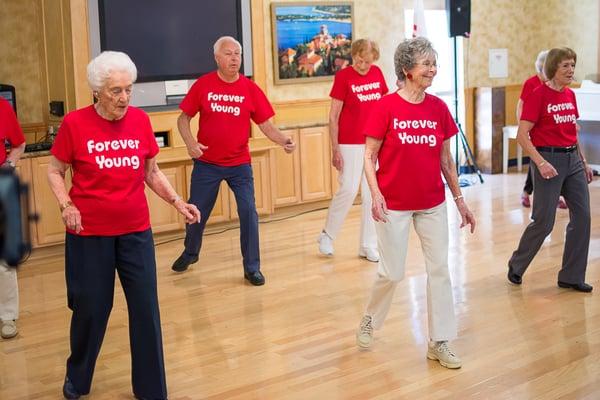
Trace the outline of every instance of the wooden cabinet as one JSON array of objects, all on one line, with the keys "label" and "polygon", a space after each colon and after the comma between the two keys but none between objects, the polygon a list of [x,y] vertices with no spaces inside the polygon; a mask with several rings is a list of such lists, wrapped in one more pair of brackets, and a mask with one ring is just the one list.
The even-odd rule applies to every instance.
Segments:
[{"label": "wooden cabinet", "polygon": [[[57,201],[49,185],[47,178],[47,172],[50,156],[31,158],[31,181],[33,189],[31,194],[33,198],[35,212],[38,214],[39,219],[36,224],[35,233],[35,239],[34,243],[38,246],[56,244],[64,241],[65,233],[65,228]],[[65,179],[68,192],[71,186],[71,171],[67,170]]]},{"label": "wooden cabinet", "polygon": [[[30,214],[35,213],[35,205],[33,195],[32,177],[31,168],[31,159],[21,159],[16,168],[16,172],[19,177],[21,184],[27,185],[28,195],[28,205]],[[31,245],[36,247],[37,243],[37,228],[36,223],[33,221],[29,223]]]},{"label": "wooden cabinet", "polygon": [[[146,185],[145,192],[149,207],[150,219],[153,232],[162,232],[180,229],[184,228],[184,219],[172,205],[162,199]],[[183,165],[175,166],[163,166],[159,167],[173,188],[179,193],[184,193],[185,168]]]},{"label": "wooden cabinet", "polygon": [[291,154],[287,154],[280,146],[272,151],[273,157],[273,189],[274,207],[279,207],[297,204],[301,202],[301,181],[300,150],[297,130],[284,130],[283,133],[292,137],[298,148]]},{"label": "wooden cabinet", "polygon": [[331,182],[331,169],[330,164],[331,160],[329,144],[328,129],[324,126],[305,128],[299,130],[300,143],[301,183],[302,202],[306,202],[330,199],[332,189]]}]

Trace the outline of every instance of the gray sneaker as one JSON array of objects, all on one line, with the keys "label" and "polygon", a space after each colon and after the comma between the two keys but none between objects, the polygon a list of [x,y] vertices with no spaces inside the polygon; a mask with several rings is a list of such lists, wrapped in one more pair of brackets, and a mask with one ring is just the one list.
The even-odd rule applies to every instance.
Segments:
[{"label": "gray sneaker", "polygon": [[373,336],[372,317],[368,315],[364,315],[362,319],[358,330],[356,336],[357,345],[362,348],[368,348],[372,345]]},{"label": "gray sneaker", "polygon": [[0,336],[4,339],[9,339],[15,337],[18,333],[17,324],[16,326],[16,321],[12,320],[8,320],[6,321],[2,321],[0,332]]},{"label": "gray sneaker", "polygon": [[428,347],[427,358],[431,360],[436,360],[443,366],[450,369],[456,369],[461,367],[462,363],[461,359],[449,348],[447,341],[429,341]]}]

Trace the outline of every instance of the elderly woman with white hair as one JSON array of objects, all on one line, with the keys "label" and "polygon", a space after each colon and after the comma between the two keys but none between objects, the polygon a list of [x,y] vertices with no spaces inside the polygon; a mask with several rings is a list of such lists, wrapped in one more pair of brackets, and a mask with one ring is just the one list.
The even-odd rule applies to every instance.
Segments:
[{"label": "elderly woman with white hair", "polygon": [[449,348],[448,341],[455,337],[457,331],[448,261],[448,225],[444,183],[440,177],[443,173],[462,219],[461,228],[469,224],[473,233],[476,220],[464,201],[450,150],[450,139],[457,133],[458,129],[445,103],[441,99],[425,92],[437,73],[436,53],[428,39],[420,37],[405,40],[397,47],[394,57],[397,78],[406,84],[394,93],[383,97],[375,108],[364,130],[366,136],[365,171],[372,198],[372,213],[375,220],[380,257],[377,277],[373,286],[370,298],[357,333],[357,344],[364,349],[372,345],[373,330],[381,327],[390,308],[396,286],[404,278],[409,229],[412,222],[421,242],[427,273],[427,300],[430,338],[427,357],[448,368],[459,368],[462,360]]},{"label": "elderly woman with white hair", "polygon": [[[71,354],[68,359],[63,395],[70,400],[89,393],[96,361],[102,343],[113,302],[115,275],[117,271],[127,300],[132,364],[132,381],[134,396],[145,399],[166,399],[167,395],[157,290],[155,255],[144,184],[177,209],[189,223],[199,222],[200,214],[195,206],[185,203],[172,187],[157,165],[156,156],[159,151],[148,116],[142,111],[129,105],[132,86],[137,76],[137,68],[125,53],[108,51],[102,53],[90,62],[87,68],[88,81],[97,103],[66,114],[51,151],[52,155],[48,170],[49,183],[57,199],[66,228],[65,261],[68,305],[72,312],[70,335]],[[69,166],[73,173],[71,190],[66,191],[65,174]]]}]

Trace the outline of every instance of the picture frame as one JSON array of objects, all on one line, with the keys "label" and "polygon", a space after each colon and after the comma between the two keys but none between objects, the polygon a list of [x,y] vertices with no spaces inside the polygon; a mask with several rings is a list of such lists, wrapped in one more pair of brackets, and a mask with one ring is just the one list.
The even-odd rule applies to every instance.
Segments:
[{"label": "picture frame", "polygon": [[354,34],[353,2],[345,1],[307,1],[303,2],[277,2],[271,3],[271,27],[272,28],[274,84],[295,84],[322,81],[331,81],[337,71],[351,65],[351,45]]}]

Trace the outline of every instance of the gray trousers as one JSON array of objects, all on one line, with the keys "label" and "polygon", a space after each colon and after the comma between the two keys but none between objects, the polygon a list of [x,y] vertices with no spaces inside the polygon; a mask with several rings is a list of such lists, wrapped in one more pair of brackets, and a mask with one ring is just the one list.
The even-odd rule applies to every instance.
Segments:
[{"label": "gray trousers", "polygon": [[546,161],[551,163],[558,172],[558,176],[550,179],[544,179],[534,164],[530,164],[533,173],[534,193],[532,212],[532,221],[525,230],[522,236],[517,249],[509,260],[509,264],[515,273],[522,276],[537,253],[544,240],[551,232],[554,225],[556,213],[556,207],[560,194],[564,197],[569,209],[570,220],[566,228],[566,236],[561,268],[558,275],[558,281],[574,284],[584,283],[588,257],[591,226],[589,191],[583,164],[577,151],[563,153],[539,151]]}]

